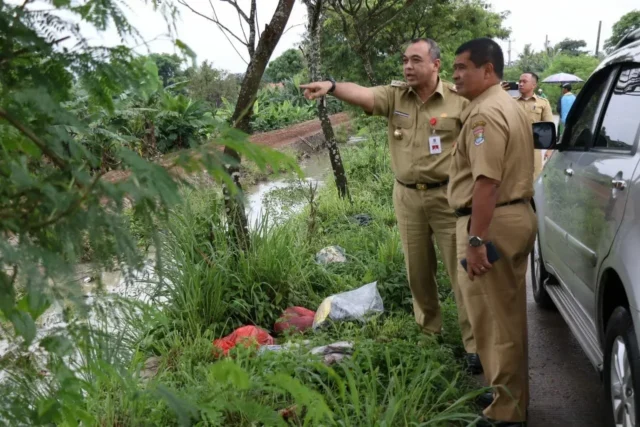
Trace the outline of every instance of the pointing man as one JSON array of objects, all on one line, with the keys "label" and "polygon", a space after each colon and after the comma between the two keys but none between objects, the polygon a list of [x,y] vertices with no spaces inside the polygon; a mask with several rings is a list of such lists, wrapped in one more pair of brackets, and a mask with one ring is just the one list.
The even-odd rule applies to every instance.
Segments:
[{"label": "pointing man", "polygon": [[440,49],[432,39],[417,39],[410,42],[403,56],[405,82],[393,81],[390,85],[367,88],[351,83],[317,82],[302,86],[308,99],[316,99],[330,92],[339,99],[362,108],[366,113],[387,117],[389,142],[393,171],[396,178],[393,194],[394,205],[405,257],[409,283],[412,293],[416,322],[428,333],[440,334],[442,323],[436,280],[437,264],[436,253],[432,239],[435,238],[450,277],[456,300],[463,341],[467,354],[467,362],[472,372],[480,373],[482,368],[478,358],[465,307],[456,282],[455,216],[447,201],[446,194],[449,179],[448,174],[453,142],[458,136],[461,127],[460,114],[468,102],[456,93],[455,86],[439,79]]},{"label": "pointing man", "polygon": [[[458,282],[467,310],[486,379],[494,389],[493,396],[489,396],[482,425],[513,427],[525,425],[528,402],[528,365],[525,280],[528,257],[532,250],[537,229],[536,219],[530,203],[533,192],[533,136],[531,122],[525,113],[500,86],[504,67],[503,53],[499,45],[490,39],[482,38],[469,41],[458,48],[454,64],[454,80],[460,94],[471,101],[461,116],[463,126],[453,154],[450,172],[449,201],[458,216],[457,225],[457,244],[458,258],[466,261],[467,269],[458,266]],[[495,248],[500,258],[489,263],[490,248]]]}]

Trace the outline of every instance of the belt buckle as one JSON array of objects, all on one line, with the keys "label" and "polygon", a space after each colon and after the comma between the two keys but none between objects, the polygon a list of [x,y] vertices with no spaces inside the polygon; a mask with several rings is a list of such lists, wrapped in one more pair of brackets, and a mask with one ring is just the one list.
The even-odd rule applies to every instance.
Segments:
[{"label": "belt buckle", "polygon": [[416,183],[416,188],[419,190],[426,190],[428,189],[427,184],[422,183],[418,183],[417,185]]}]

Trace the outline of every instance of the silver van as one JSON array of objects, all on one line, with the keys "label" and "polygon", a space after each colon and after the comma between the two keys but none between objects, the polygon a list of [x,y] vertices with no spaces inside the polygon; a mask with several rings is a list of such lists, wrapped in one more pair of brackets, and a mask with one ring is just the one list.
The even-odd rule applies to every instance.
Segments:
[{"label": "silver van", "polygon": [[556,308],[563,316],[593,365],[601,374],[606,395],[608,426],[640,426],[640,261],[640,133],[640,30],[636,30],[619,43],[615,50],[598,67],[581,90],[568,116],[566,126],[553,154],[535,183],[534,207],[537,213],[539,229],[538,238],[531,260],[531,276],[535,301],[544,308]]}]

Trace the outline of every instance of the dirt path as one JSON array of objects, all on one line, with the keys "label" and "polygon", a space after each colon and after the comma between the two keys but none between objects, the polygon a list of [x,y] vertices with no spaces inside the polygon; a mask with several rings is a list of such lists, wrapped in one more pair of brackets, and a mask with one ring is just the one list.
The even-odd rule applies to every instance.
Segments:
[{"label": "dirt path", "polygon": [[[309,138],[321,132],[320,120],[316,119],[296,124],[279,130],[250,135],[249,140],[253,143],[266,146],[275,149],[281,149],[301,141],[302,138]],[[130,172],[126,170],[113,170],[106,173],[102,179],[112,183],[120,181],[125,179],[129,176]],[[330,116],[330,121],[334,127],[338,125],[349,121],[349,116],[347,112],[335,114]],[[166,168],[173,163],[173,157],[176,153],[169,153],[154,161]],[[179,173],[182,173],[180,168],[173,169]]]},{"label": "dirt path", "polygon": [[[286,128],[258,134],[254,134],[250,137],[250,141],[256,144],[268,146],[271,148],[283,148],[292,144],[300,141],[300,138],[308,138],[322,131],[319,119],[315,119],[290,126]],[[331,123],[334,127],[339,124],[347,122],[349,119],[348,113],[344,112],[330,116]]]}]

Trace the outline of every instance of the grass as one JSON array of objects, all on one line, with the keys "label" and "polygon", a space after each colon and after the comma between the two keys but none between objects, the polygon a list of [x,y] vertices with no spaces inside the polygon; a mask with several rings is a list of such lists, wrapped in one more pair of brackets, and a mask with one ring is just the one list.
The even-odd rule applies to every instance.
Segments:
[{"label": "grass", "polygon": [[[446,426],[467,425],[475,419],[477,411],[470,400],[478,393],[462,371],[458,357],[462,350],[450,285],[442,265],[438,275],[446,333],[439,339],[423,335],[413,320],[411,298],[391,200],[392,179],[384,124],[374,118],[359,121],[356,130],[370,140],[357,146],[342,148],[353,203],[340,199],[332,184],[320,189],[313,210],[310,205],[290,219],[271,226],[268,216],[251,236],[250,250],[239,254],[226,242],[223,201],[213,187],[188,192],[182,205],[171,214],[163,232],[164,273],[156,291],[156,303],[149,307],[144,322],[137,322],[138,340],[128,353],[120,357],[115,371],[102,366],[99,358],[92,358],[86,369],[92,373],[81,398],[69,406],[78,409],[54,424],[71,425],[84,416],[85,425],[114,426],[253,426],[257,425],[370,426]],[[319,331],[278,337],[280,343],[291,341],[301,345],[298,349],[260,354],[254,349],[234,348],[227,359],[217,360],[212,351],[212,341],[225,335],[240,325],[253,324],[270,330],[285,307],[299,305],[314,309],[329,295],[352,289],[376,280],[386,311],[364,323],[354,322],[335,323]],[[307,351],[310,347],[345,340],[354,342],[354,355],[330,367]],[[315,253],[328,245],[339,245],[347,251],[347,263],[323,266],[315,263]],[[139,373],[148,357],[155,356],[159,364],[156,375],[150,380],[140,380]],[[290,203],[301,196],[284,191],[271,195]],[[368,214],[373,220],[364,227],[352,219],[355,214]]]}]

